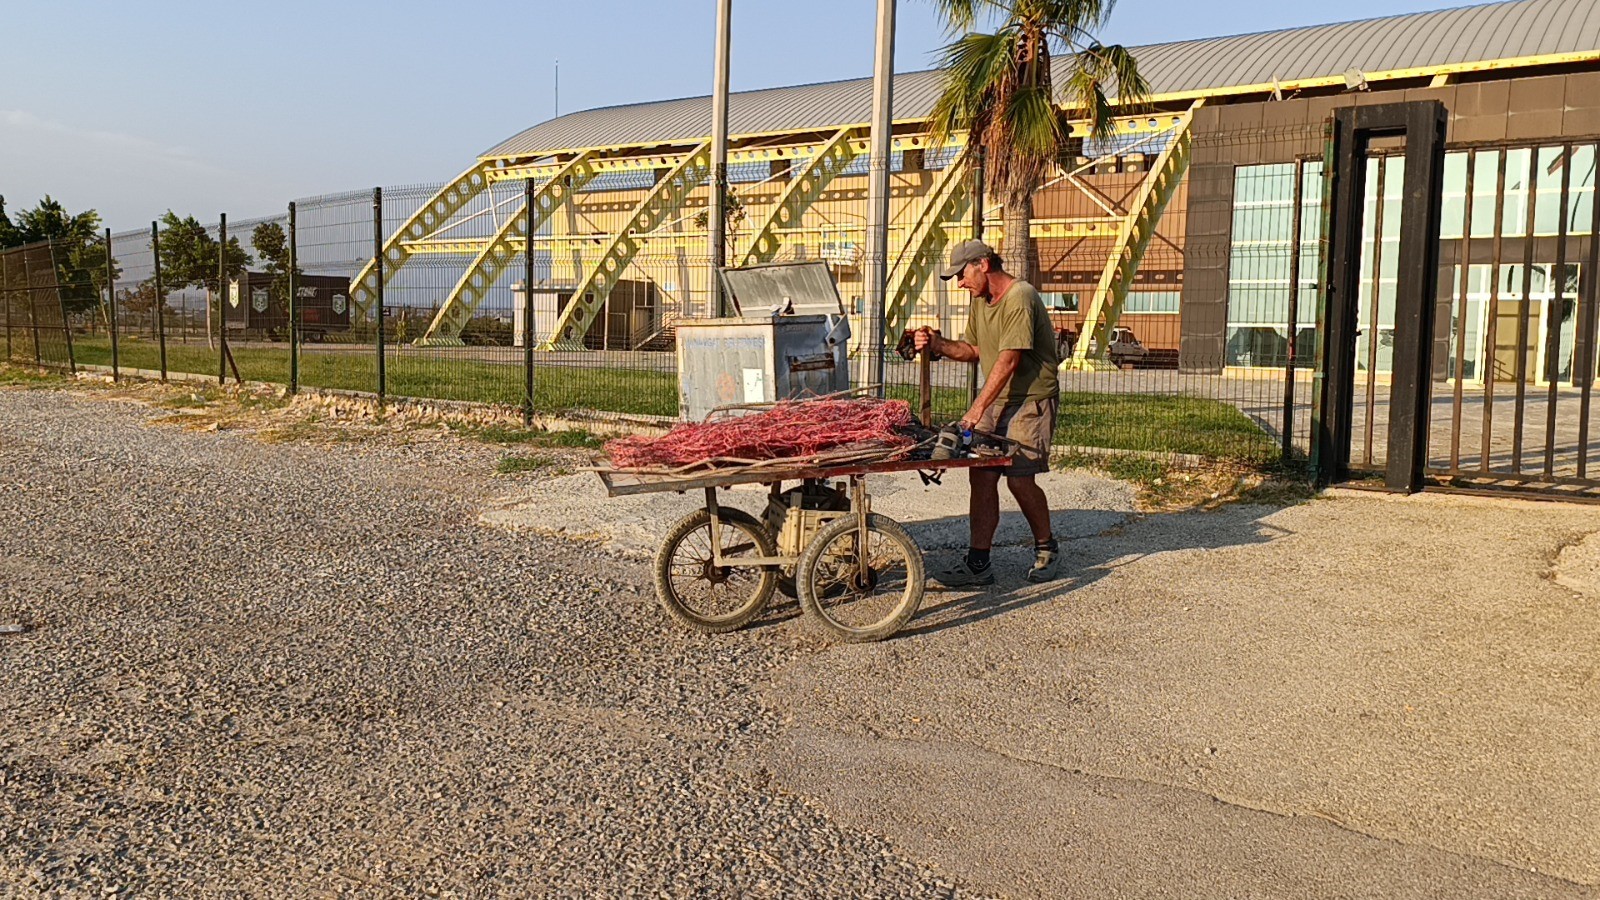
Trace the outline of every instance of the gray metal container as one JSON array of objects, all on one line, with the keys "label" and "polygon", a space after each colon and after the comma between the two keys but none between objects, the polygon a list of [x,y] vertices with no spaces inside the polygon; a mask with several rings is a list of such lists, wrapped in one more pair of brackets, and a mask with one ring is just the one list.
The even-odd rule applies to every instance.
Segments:
[{"label": "gray metal container", "polygon": [[746,403],[766,403],[849,390],[848,327],[839,328],[839,317],[820,315],[771,316],[680,321],[677,326],[677,357],[680,392],[680,413],[687,421],[700,421],[716,407]]}]

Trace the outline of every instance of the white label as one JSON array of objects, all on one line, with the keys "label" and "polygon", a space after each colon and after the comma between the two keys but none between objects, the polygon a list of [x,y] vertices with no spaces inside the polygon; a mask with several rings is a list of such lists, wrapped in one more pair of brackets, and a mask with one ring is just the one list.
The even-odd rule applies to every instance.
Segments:
[{"label": "white label", "polygon": [[744,368],[743,373],[743,390],[745,403],[759,403],[767,401],[764,382],[764,370],[759,368]]},{"label": "white label", "polygon": [[331,304],[333,312],[337,315],[343,315],[347,305],[346,296],[339,294],[335,294],[332,298]]},{"label": "white label", "polygon": [[229,285],[229,291],[228,298],[230,305],[237,307],[240,302],[239,285],[237,281],[231,281]]},{"label": "white label", "polygon": [[269,303],[269,293],[267,289],[263,288],[254,288],[251,293],[252,307],[257,313],[264,313],[268,309]]}]

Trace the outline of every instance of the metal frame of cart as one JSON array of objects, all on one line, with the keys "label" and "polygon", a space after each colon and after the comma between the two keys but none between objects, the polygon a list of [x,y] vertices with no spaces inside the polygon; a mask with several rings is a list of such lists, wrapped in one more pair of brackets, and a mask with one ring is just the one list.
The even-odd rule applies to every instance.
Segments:
[{"label": "metal frame of cart", "polygon": [[[920,548],[896,521],[872,512],[867,476],[916,470],[941,476],[944,470],[1001,467],[1012,462],[1008,455],[944,460],[903,460],[822,465],[779,460],[684,475],[653,475],[610,469],[596,470],[610,496],[704,490],[706,505],[677,522],[656,555],[656,590],[665,610],[686,627],[709,634],[737,630],[758,616],[779,588],[797,598],[805,615],[835,639],[851,642],[879,641],[894,634],[915,614],[923,598],[926,575]],[[744,483],[769,486],[768,505],[762,518],[719,504],[716,491]],[[689,589],[704,588],[704,597]]]}]

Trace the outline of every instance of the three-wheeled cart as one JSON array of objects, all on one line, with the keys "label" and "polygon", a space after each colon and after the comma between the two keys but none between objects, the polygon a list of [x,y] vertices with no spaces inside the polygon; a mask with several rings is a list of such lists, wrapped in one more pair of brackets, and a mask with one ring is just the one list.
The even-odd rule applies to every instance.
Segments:
[{"label": "three-wheeled cart", "polygon": [[[804,613],[833,638],[850,642],[878,641],[893,635],[915,615],[925,591],[925,569],[920,548],[899,523],[872,511],[865,480],[872,475],[916,470],[941,476],[944,470],[1004,466],[1012,462],[1009,456],[982,456],[974,458],[873,461],[831,464],[778,459],[680,475],[644,474],[615,469],[597,469],[610,497],[653,492],[704,490],[705,504],[672,527],[655,559],[656,593],[667,612],[688,628],[707,633],[723,633],[742,627],[761,613],[776,589],[797,597]],[[742,484],[763,484],[769,488],[766,510],[761,518],[718,503],[718,490]]]}]

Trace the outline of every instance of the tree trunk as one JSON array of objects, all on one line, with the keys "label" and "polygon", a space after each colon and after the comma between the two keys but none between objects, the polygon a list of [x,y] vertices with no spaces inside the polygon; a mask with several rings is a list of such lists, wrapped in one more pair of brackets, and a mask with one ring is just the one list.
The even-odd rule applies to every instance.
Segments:
[{"label": "tree trunk", "polygon": [[1036,245],[1029,234],[1033,211],[1032,191],[1015,192],[1009,190],[1003,206],[1005,238],[1001,255],[1007,272],[1037,288],[1039,281],[1039,259]]},{"label": "tree trunk", "polygon": [[211,288],[206,287],[206,326],[207,344],[208,348],[215,349],[216,346],[214,338],[213,325],[213,300]]}]

